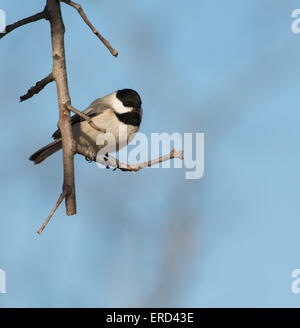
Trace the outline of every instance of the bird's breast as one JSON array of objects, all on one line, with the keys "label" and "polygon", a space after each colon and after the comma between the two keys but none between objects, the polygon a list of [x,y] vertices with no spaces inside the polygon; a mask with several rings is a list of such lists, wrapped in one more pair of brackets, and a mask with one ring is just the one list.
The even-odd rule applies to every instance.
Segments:
[{"label": "bird's breast", "polygon": [[135,133],[138,131],[139,126],[129,125],[122,122],[118,118],[110,108],[101,114],[92,118],[92,120],[98,127],[106,130],[106,133],[101,133],[93,128],[85,121],[80,122],[80,124],[76,124],[73,128],[73,133],[75,141],[83,145],[88,144],[95,146],[99,151],[105,146],[105,151],[109,153],[117,151],[128,144],[133,138]]}]

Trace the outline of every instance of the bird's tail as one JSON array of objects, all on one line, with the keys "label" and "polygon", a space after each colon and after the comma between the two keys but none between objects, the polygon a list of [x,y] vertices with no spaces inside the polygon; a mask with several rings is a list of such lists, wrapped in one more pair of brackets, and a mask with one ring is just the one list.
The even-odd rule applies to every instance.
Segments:
[{"label": "bird's tail", "polygon": [[62,148],[62,143],[61,138],[58,139],[40,149],[30,156],[29,159],[30,160],[34,162],[34,164],[38,164],[40,163],[48,157]]}]

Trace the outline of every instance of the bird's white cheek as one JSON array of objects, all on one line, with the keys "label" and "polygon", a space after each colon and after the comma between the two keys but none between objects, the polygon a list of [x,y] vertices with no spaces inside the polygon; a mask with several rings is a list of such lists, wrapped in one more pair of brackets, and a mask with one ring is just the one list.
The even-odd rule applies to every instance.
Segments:
[{"label": "bird's white cheek", "polygon": [[115,111],[119,114],[127,113],[128,112],[132,111],[133,108],[131,107],[125,107],[121,101],[117,98],[115,98],[112,105]]}]

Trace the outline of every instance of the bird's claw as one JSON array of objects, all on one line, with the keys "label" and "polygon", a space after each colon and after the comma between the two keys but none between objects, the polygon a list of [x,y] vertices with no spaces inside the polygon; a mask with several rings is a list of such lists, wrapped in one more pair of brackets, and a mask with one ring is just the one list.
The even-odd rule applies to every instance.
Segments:
[{"label": "bird's claw", "polygon": [[96,159],[97,157],[96,153],[93,152],[92,155],[92,159],[86,156],[85,157],[86,161],[90,163],[95,162],[96,162]]},{"label": "bird's claw", "polygon": [[[103,161],[107,162],[108,160],[107,156],[108,158],[108,153],[104,155],[106,156],[102,158],[105,160]],[[106,165],[106,169],[109,169],[110,167],[107,163]]]}]

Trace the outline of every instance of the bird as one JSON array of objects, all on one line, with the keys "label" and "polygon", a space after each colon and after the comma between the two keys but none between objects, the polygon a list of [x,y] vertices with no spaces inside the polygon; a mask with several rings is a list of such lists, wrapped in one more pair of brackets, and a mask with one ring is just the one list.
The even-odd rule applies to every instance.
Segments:
[{"label": "bird", "polygon": [[[122,89],[109,94],[94,101],[82,112],[88,116],[94,123],[98,127],[106,130],[103,134],[91,127],[89,123],[77,114],[71,116],[71,122],[73,137],[76,144],[87,148],[92,151],[95,160],[98,153],[103,150],[102,154],[118,151],[129,143],[134,137],[140,126],[142,118],[142,103],[141,98],[137,91],[130,89]],[[59,128],[53,133],[52,137],[54,141],[40,149],[30,156],[29,160],[34,162],[34,164],[38,164],[42,162],[47,158],[58,151],[62,148],[62,140]],[[106,144],[110,142],[101,142],[109,136],[115,141],[114,147]]]}]

